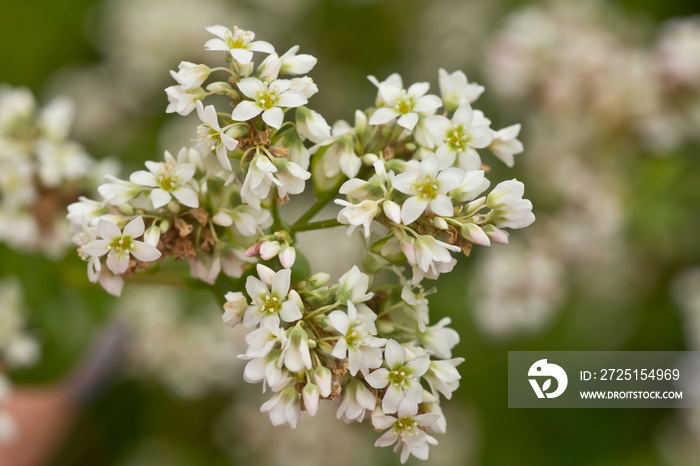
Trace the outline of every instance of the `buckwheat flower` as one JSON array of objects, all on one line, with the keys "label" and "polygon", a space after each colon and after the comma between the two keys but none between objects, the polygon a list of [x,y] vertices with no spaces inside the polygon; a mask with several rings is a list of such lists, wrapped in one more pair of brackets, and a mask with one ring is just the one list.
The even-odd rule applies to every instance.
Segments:
[{"label": "buckwheat flower", "polygon": [[447,149],[446,155],[458,157],[458,166],[466,171],[479,169],[482,161],[475,149],[481,149],[487,147],[493,140],[493,131],[489,126],[489,119],[475,117],[475,113],[468,102],[463,102],[455,112],[451,120],[444,117],[436,116],[433,123],[436,128],[433,132],[441,143]]},{"label": "buckwheat flower", "polygon": [[272,219],[270,212],[267,210],[256,211],[253,207],[246,205],[239,205],[232,209],[223,210],[218,212],[213,216],[212,221],[217,225],[228,227],[233,226],[244,236],[252,236],[260,233],[262,229],[271,225]]},{"label": "buckwheat flower", "polygon": [[446,273],[451,271],[456,263],[456,260],[450,255],[450,251],[459,252],[460,247],[442,242],[429,235],[420,235],[415,240],[411,239],[402,242],[401,247],[408,260],[409,264],[413,266],[413,278],[412,283],[417,284],[425,277],[432,279],[436,279],[440,273]]},{"label": "buckwheat flower", "polygon": [[319,388],[321,396],[328,397],[331,393],[333,384],[331,371],[327,367],[319,366],[313,370],[313,376],[315,383]]},{"label": "buckwheat flower", "polygon": [[205,49],[211,51],[225,51],[229,52],[235,61],[243,65],[249,64],[253,57],[253,52],[274,53],[274,47],[266,41],[254,41],[256,35],[251,31],[247,31],[234,27],[233,31],[220,25],[206,27],[207,31],[219,38],[208,40],[205,44]]},{"label": "buckwheat flower", "polygon": [[522,198],[524,191],[524,184],[516,179],[512,179],[498,184],[491,192],[488,196],[486,202],[487,207],[493,209],[486,217],[488,222],[493,224],[498,227],[514,228],[514,229],[527,227],[534,222],[535,217],[532,211],[532,203],[528,200]]},{"label": "buckwheat flower", "polygon": [[288,338],[282,349],[282,357],[284,366],[292,373],[301,372],[304,368],[311,369],[312,365],[307,332],[298,325],[288,331]]},{"label": "buckwheat flower", "polygon": [[302,77],[300,78],[293,78],[290,80],[291,84],[290,90],[296,91],[302,93],[307,99],[318,93],[318,86],[314,82],[312,78],[308,77]]},{"label": "buckwheat flower", "polygon": [[279,361],[281,353],[281,349],[274,349],[265,356],[250,358],[244,355],[239,356],[239,358],[246,359],[250,359],[244,369],[243,377],[246,382],[251,383],[256,383],[263,382],[263,392],[265,392],[268,385],[275,392],[279,391],[288,385],[292,380],[287,370],[279,366]]},{"label": "buckwheat flower", "polygon": [[514,155],[521,153],[524,149],[522,142],[517,139],[521,128],[521,124],[516,124],[497,131],[493,132],[493,140],[488,147],[489,150],[509,167],[514,166]]},{"label": "buckwheat flower", "polygon": [[238,141],[223,132],[219,124],[217,115],[214,106],[210,105],[205,108],[201,102],[197,101],[196,106],[198,115],[203,124],[198,126],[197,131],[204,144],[207,148],[215,153],[220,163],[226,170],[231,171],[231,165],[228,156],[228,151],[232,151],[238,146]]},{"label": "buckwheat flower", "polygon": [[121,180],[111,175],[105,175],[104,178],[107,182],[98,187],[98,191],[103,198],[110,204],[114,206],[119,206],[128,202],[135,197],[139,195],[142,189],[139,185],[127,181]]},{"label": "buckwheat flower", "polygon": [[438,392],[442,394],[445,398],[450,399],[453,393],[458,387],[461,376],[455,367],[465,361],[463,357],[443,360],[435,360],[431,361],[428,369],[423,376],[429,385],[433,394],[437,396]]},{"label": "buckwheat flower", "polygon": [[236,121],[247,121],[261,114],[264,122],[270,126],[277,129],[281,127],[284,117],[283,107],[300,107],[308,102],[307,97],[301,92],[291,89],[292,83],[288,80],[276,80],[268,84],[256,78],[251,77],[243,79],[237,83],[239,90],[253,101],[245,100],[240,102],[233,110],[232,119]]},{"label": "buckwheat flower", "polygon": [[445,359],[451,358],[451,351],[454,346],[458,344],[460,340],[459,335],[455,330],[447,327],[451,322],[450,317],[445,317],[436,324],[427,328],[422,332],[418,334],[419,340],[424,347],[437,357]]},{"label": "buckwheat flower", "polygon": [[100,219],[97,224],[97,236],[102,239],[94,240],[84,246],[82,251],[87,255],[93,257],[100,257],[107,254],[107,266],[114,274],[123,274],[129,266],[130,256],[132,255],[138,260],[144,262],[153,261],[161,257],[161,252],[156,248],[144,242],[134,239],[143,235],[145,229],[143,217],[136,217],[125,226],[122,232],[116,224]]},{"label": "buckwheat flower", "polygon": [[277,187],[278,191],[278,197],[284,197],[288,194],[299,194],[305,190],[306,182],[311,176],[310,172],[304,169],[298,164],[282,157],[277,157],[272,160],[273,165],[278,169],[274,176],[279,183]]},{"label": "buckwheat flower", "polygon": [[242,321],[243,315],[248,306],[248,302],[242,292],[228,292],[225,296],[226,302],[223,306],[224,310],[224,314],[222,316],[222,322],[229,326],[233,327]]},{"label": "buckwheat flower", "polygon": [[375,442],[375,446],[380,447],[390,446],[396,443],[395,451],[401,448],[400,460],[403,465],[411,454],[420,460],[427,460],[429,455],[429,444],[437,445],[437,439],[427,434],[423,428],[432,426],[440,418],[439,414],[431,413],[417,414],[418,410],[417,404],[402,404],[397,413],[397,417],[385,415],[372,415],[372,425],[379,430],[390,429]]},{"label": "buckwheat flower", "polygon": [[[262,358],[268,355],[274,349],[284,348],[289,342],[289,338],[286,332],[280,326],[279,319],[275,317],[273,318],[265,319],[260,326],[260,327],[252,331],[245,336],[245,340],[248,345],[245,355],[248,358]],[[281,352],[278,361],[278,367],[282,366],[283,355]]]},{"label": "buckwheat flower", "polygon": [[445,70],[441,68],[438,72],[439,76],[439,85],[443,102],[446,110],[453,111],[465,102],[470,104],[477,100],[486,88],[476,83],[469,83],[465,74],[461,71],[456,71],[450,74]]},{"label": "buckwheat flower", "polygon": [[273,425],[278,426],[286,423],[295,429],[301,413],[299,403],[299,395],[293,386],[289,386],[278,392],[269,400],[261,406],[260,411],[264,413],[268,412],[271,421]]},{"label": "buckwheat flower", "polygon": [[[374,395],[359,379],[351,379],[342,390],[342,400],[337,408],[336,419],[342,419],[345,423],[358,422],[362,422],[367,412],[375,410],[376,400]],[[334,401],[338,399],[338,397],[334,397]]]},{"label": "buckwheat flower", "polygon": [[423,399],[419,406],[419,410],[423,413],[429,413],[438,415],[438,419],[434,423],[429,426],[427,431],[435,433],[444,434],[446,433],[447,423],[442,409],[440,405],[439,398],[435,396],[428,391],[424,389]]},{"label": "buckwheat flower", "polygon": [[462,202],[474,200],[477,196],[486,190],[490,186],[490,181],[486,178],[483,170],[472,170],[466,172],[466,175],[460,185],[456,188],[449,192],[450,198],[458,202]]},{"label": "buckwheat flower", "polygon": [[336,293],[337,300],[342,303],[349,301],[356,304],[369,300],[375,294],[372,292],[367,292],[369,285],[369,276],[361,272],[355,264],[349,271],[342,275],[338,281],[338,289]]},{"label": "buckwheat flower", "polygon": [[369,125],[379,125],[388,123],[398,117],[397,124],[409,131],[413,130],[421,115],[430,115],[443,104],[440,98],[434,95],[425,95],[429,88],[429,84],[424,82],[411,85],[406,92],[403,88],[402,81],[400,77],[391,83],[380,83],[378,87],[381,99],[386,106],[378,108],[374,111],[369,121]]},{"label": "buckwheat flower", "polygon": [[407,361],[406,349],[396,341],[392,339],[386,343],[384,357],[388,368],[380,368],[365,377],[366,382],[374,388],[379,389],[387,388],[386,392],[382,401],[382,408],[385,413],[394,413],[398,411],[400,405],[406,400],[405,404],[418,404],[422,398],[423,389],[420,383],[420,377],[424,375],[430,366],[429,356],[420,356]]},{"label": "buckwheat flower", "polygon": [[165,89],[169,102],[169,104],[166,109],[166,113],[177,113],[184,116],[189,115],[196,107],[196,103],[200,101],[206,97],[206,92],[201,88],[186,90],[180,85],[178,84]]},{"label": "buckwheat flower", "polygon": [[428,207],[436,215],[452,217],[454,212],[452,203],[447,193],[460,185],[467,174],[463,170],[453,167],[440,171],[437,155],[432,154],[421,161],[417,171],[405,172],[395,176],[392,181],[392,187],[405,194],[412,195],[403,204],[401,211],[401,217],[404,224],[408,225],[420,217]]},{"label": "buckwheat flower", "polygon": [[320,395],[320,391],[318,386],[312,383],[307,383],[302,390],[302,397],[304,404],[304,408],[311,416],[315,416],[316,412],[317,412]]},{"label": "buckwheat flower", "polygon": [[331,138],[331,128],[323,117],[323,116],[316,112],[305,107],[299,107],[296,111],[296,127],[299,134],[303,139],[308,139],[317,144],[322,144]]},{"label": "buckwheat flower", "polygon": [[284,269],[276,273],[259,263],[257,269],[260,279],[252,276],[248,277],[246,283],[246,291],[253,301],[244,314],[243,325],[249,328],[256,326],[261,320],[272,317],[279,318],[286,322],[293,322],[302,318],[301,310],[303,306],[301,299],[295,290],[290,290],[291,269]]},{"label": "buckwheat flower", "polygon": [[265,241],[259,244],[259,252],[260,256],[263,260],[267,261],[278,255],[281,249],[281,244],[277,241]]},{"label": "buckwheat flower", "polygon": [[343,224],[350,225],[347,231],[348,237],[352,234],[356,227],[362,225],[364,228],[364,236],[369,239],[370,233],[370,227],[375,216],[381,212],[378,201],[368,199],[364,200],[357,204],[353,204],[345,200],[335,199],[335,203],[345,207],[338,213],[337,220]]},{"label": "buckwheat flower", "polygon": [[81,196],[78,201],[67,206],[68,213],[66,217],[74,226],[81,226],[84,222],[88,225],[96,224],[97,219],[102,215],[107,214],[109,210],[104,201],[95,201]]},{"label": "buckwheat flower", "polygon": [[261,201],[269,195],[270,189],[273,185],[277,186],[281,186],[281,182],[275,178],[274,174],[279,170],[276,167],[265,154],[259,153],[254,156],[249,165],[247,173],[243,184],[241,188],[240,194],[243,201],[255,209],[260,210]]},{"label": "buckwheat flower", "polygon": [[296,251],[294,247],[285,244],[282,248],[278,256],[280,261],[280,263],[283,267],[287,269],[291,268],[294,264],[296,260]]},{"label": "buckwheat flower", "polygon": [[185,61],[181,61],[178,68],[178,72],[170,71],[171,76],[180,84],[182,89],[187,91],[199,88],[211,73],[211,69],[207,66],[203,64],[197,64]]},{"label": "buckwheat flower", "polygon": [[414,316],[420,332],[425,332],[427,327],[426,326],[429,321],[429,303],[425,296],[425,292],[422,286],[418,285],[417,284],[418,292],[413,292],[413,287],[410,282],[404,281],[401,293],[401,299],[412,308]]},{"label": "buckwheat flower", "polygon": [[345,133],[345,129],[338,130],[339,126],[336,124],[333,128],[333,135],[336,140],[326,151],[323,155],[322,161],[324,173],[328,178],[334,178],[341,172],[350,179],[358,174],[362,165],[362,161],[355,152],[353,139],[351,135]]},{"label": "buckwheat flower", "polygon": [[328,318],[329,326],[340,333],[341,337],[336,342],[331,355],[336,358],[342,360],[347,356],[348,360],[348,368],[351,375],[355,376],[359,370],[364,375],[369,375],[369,370],[380,367],[382,363],[382,353],[381,348],[386,343],[385,339],[376,337],[377,332],[375,326],[376,314],[363,305],[358,305],[360,310],[349,300],[347,306],[347,313],[339,310],[331,312]]},{"label": "buckwheat flower", "polygon": [[305,54],[296,55],[299,49],[299,45],[295,45],[282,55],[279,58],[281,63],[280,74],[299,75],[308,73],[317,63],[317,59],[311,55]]},{"label": "buckwheat flower", "polygon": [[139,185],[153,188],[150,193],[149,197],[155,209],[159,209],[170,202],[173,196],[182,204],[188,207],[195,208],[199,207],[198,193],[189,185],[195,173],[195,166],[189,163],[177,162],[169,152],[165,150],[165,163],[160,163],[149,161],[144,162],[149,171],[136,171],[130,177],[130,181]]}]

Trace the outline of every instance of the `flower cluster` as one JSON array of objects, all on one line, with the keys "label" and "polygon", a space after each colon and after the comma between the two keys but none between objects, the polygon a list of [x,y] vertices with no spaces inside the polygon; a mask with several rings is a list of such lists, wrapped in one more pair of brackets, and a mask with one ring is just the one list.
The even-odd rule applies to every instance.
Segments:
[{"label": "flower cluster", "polygon": [[[460,335],[448,327],[449,317],[431,326],[423,279],[451,271],[457,260],[451,253],[469,253],[472,244],[508,243],[507,228],[524,228],[534,221],[531,202],[523,198],[524,185],[516,180],[504,181],[483,197],[489,185],[479,151],[487,148],[508,166],[523,148],[518,140],[519,124],[495,132],[482,112],[471,107],[484,88],[468,81],[464,73],[439,71],[441,96],[428,94],[429,83],[416,83],[406,89],[396,73],[382,82],[370,76],[378,91],[375,108],[355,112],[354,126],[341,120],[332,126],[306,103],[319,89],[307,74],[317,60],[294,47],[279,56],[266,41],[257,40],[253,32],[213,25],[204,48],[222,55],[227,66],[215,67],[183,61],[171,74],[177,84],[167,88],[168,112],[186,115],[196,111],[199,118],[195,147],[183,148],[176,157],[166,152],[163,162],[146,162],[146,169],[131,174],[127,180],[110,177],[99,188],[101,201],[83,199],[68,208],[80,255],[88,262],[88,277],[115,295],[121,293],[123,277],[176,269],[168,258],[189,261],[191,275],[209,285],[224,303],[223,323],[247,328],[244,379],[274,393],[261,407],[275,424],[296,426],[302,411],[315,416],[321,399],[331,400],[337,409],[337,417],[348,423],[368,419],[377,430],[386,430],[375,445],[400,448],[402,463],[411,455],[426,460],[429,446],[438,442],[431,434],[445,432],[446,422],[440,407],[441,398],[450,398],[461,378],[456,368],[464,359],[451,356]],[[327,272],[311,273],[294,241],[304,231],[335,227],[348,224],[350,233],[360,225],[367,245],[363,271],[355,264],[333,285]],[[305,191],[307,179],[312,182],[317,202],[291,225],[278,212],[291,196]],[[343,207],[336,218],[311,222],[322,207],[334,200]],[[378,286],[377,275],[384,274],[390,283]],[[219,73],[225,80],[211,80]]]},{"label": "flower cluster", "polygon": [[11,440],[15,432],[15,425],[13,419],[3,406],[12,389],[10,381],[3,371],[8,368],[29,367],[36,362],[40,354],[40,349],[38,343],[32,335],[26,331],[25,312],[21,286],[19,282],[6,278],[0,281],[0,444]]},{"label": "flower cluster", "polygon": [[68,138],[73,116],[72,102],[62,98],[55,99],[42,108],[38,108],[35,98],[28,89],[0,85],[0,241],[6,242],[12,248],[23,250],[40,251],[54,257],[60,256],[69,244],[70,234],[64,224],[63,213],[66,206],[80,195],[94,190],[94,180],[105,167],[93,161],[81,145]]}]

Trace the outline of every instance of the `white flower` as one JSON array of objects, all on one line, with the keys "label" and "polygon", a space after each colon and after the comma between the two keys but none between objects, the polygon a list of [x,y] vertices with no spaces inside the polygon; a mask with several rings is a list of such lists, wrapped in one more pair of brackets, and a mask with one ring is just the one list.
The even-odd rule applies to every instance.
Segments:
[{"label": "white flower", "polygon": [[382,363],[382,352],[380,348],[386,343],[385,339],[376,337],[377,332],[375,326],[376,314],[362,304],[358,305],[359,311],[351,301],[347,301],[347,313],[339,310],[333,311],[328,317],[328,324],[342,335],[336,342],[331,355],[336,358],[342,360],[347,356],[348,360],[348,368],[351,375],[355,376],[359,370],[363,375],[369,375],[369,370],[380,367]]},{"label": "white flower", "polygon": [[430,364],[429,356],[419,356],[407,361],[406,352],[402,345],[392,339],[387,342],[384,353],[384,357],[388,368],[379,368],[364,378],[372,388],[381,389],[388,386],[382,402],[382,409],[387,413],[397,412],[401,404],[417,404],[422,400],[423,389],[420,383],[420,377],[424,375]]},{"label": "white flower", "polygon": [[379,125],[388,123],[398,117],[397,124],[411,132],[418,122],[420,115],[429,115],[442,105],[441,99],[434,95],[425,95],[429,88],[429,84],[424,82],[411,85],[407,91],[403,89],[401,77],[395,74],[396,78],[389,82],[378,83],[374,77],[369,78],[378,87],[381,100],[387,106],[378,108],[372,114],[369,121],[369,125]]},{"label": "white flower", "polygon": [[283,197],[289,194],[298,194],[304,191],[306,185],[305,181],[311,177],[310,173],[302,168],[299,164],[290,161],[282,157],[273,157],[272,162],[277,169],[275,177],[279,182],[278,187],[278,197]]},{"label": "white flower", "polygon": [[285,367],[291,372],[296,373],[302,371],[304,368],[311,369],[312,365],[307,332],[298,325],[288,331],[288,338],[282,349],[282,354],[281,358]]},{"label": "white flower", "polygon": [[316,65],[317,59],[311,55],[305,54],[301,54],[297,55],[299,48],[298,44],[291,48],[279,58],[281,65],[279,72],[281,74],[299,75],[307,73]]},{"label": "white flower", "polygon": [[291,84],[290,90],[296,91],[302,93],[307,99],[314,95],[319,91],[317,86],[310,77],[303,77],[301,78],[293,78],[290,80]]},{"label": "white flower", "polygon": [[515,228],[523,228],[528,226],[534,222],[535,217],[532,211],[532,203],[528,200],[522,198],[524,191],[524,186],[522,182],[513,179],[499,183],[488,196],[486,202],[486,206],[494,210],[487,215],[487,221],[498,227]]},{"label": "white flower", "polygon": [[451,321],[450,317],[445,317],[433,326],[427,327],[425,331],[418,334],[418,338],[425,348],[430,351],[438,358],[450,358],[452,349],[460,340],[459,335],[454,329],[446,327]]},{"label": "white flower", "polygon": [[228,51],[236,62],[242,65],[246,65],[250,63],[253,57],[253,52],[274,53],[274,47],[266,41],[254,41],[255,35],[252,31],[241,30],[236,27],[232,31],[223,26],[218,25],[206,27],[207,31],[219,38],[211,39],[205,43],[205,49],[212,51]]},{"label": "white flower", "polygon": [[436,361],[430,361],[430,365],[423,377],[428,383],[434,395],[442,393],[445,398],[450,399],[453,393],[458,387],[461,376],[456,368],[456,366],[464,362],[464,358],[449,359]]},{"label": "white flower", "polygon": [[305,409],[311,416],[315,416],[318,408],[319,399],[321,394],[318,386],[312,383],[307,383],[302,390],[302,397],[304,404]]},{"label": "white flower", "polygon": [[491,152],[509,167],[514,166],[514,155],[523,152],[524,148],[522,142],[517,139],[521,128],[521,124],[516,124],[497,131],[493,134],[493,140],[488,147]]},{"label": "white flower", "polygon": [[196,102],[200,101],[206,97],[206,92],[201,88],[186,90],[180,85],[174,85],[165,89],[169,102],[169,104],[166,109],[166,113],[177,113],[184,116],[189,114],[196,108]]},{"label": "white flower", "polygon": [[[273,391],[278,391],[287,386],[291,380],[286,370],[282,368],[278,364],[281,352],[281,349],[275,349],[265,356],[251,358],[245,367],[243,375],[244,380],[249,383],[256,383],[263,382],[263,392],[265,392],[268,384]],[[239,358],[247,359],[247,356],[239,356]]]},{"label": "white flower", "polygon": [[90,242],[83,247],[83,251],[87,256],[98,257],[108,254],[106,263],[108,268],[116,274],[123,274],[128,268],[131,254],[139,261],[148,262],[153,261],[161,257],[161,252],[154,247],[141,241],[134,240],[143,234],[145,229],[143,217],[136,217],[125,226],[122,233],[116,224],[100,219],[97,224],[97,235],[101,238]]},{"label": "white flower", "polygon": [[227,170],[231,171],[231,166],[227,151],[233,151],[238,144],[238,141],[227,135],[220,127],[214,106],[210,105],[204,108],[201,101],[197,101],[196,106],[198,115],[203,124],[198,126],[197,131],[205,146],[210,150],[216,153],[217,158],[222,166]]},{"label": "white flower", "polygon": [[[279,346],[281,348],[285,346],[290,342],[287,333],[279,326],[279,319],[275,318],[270,318],[264,320],[259,328],[249,333],[245,336],[245,340],[248,345],[245,355],[246,358],[263,358],[269,354],[274,349]],[[283,356],[280,352],[277,362],[278,367],[282,367]]]},{"label": "white flower", "polygon": [[254,156],[249,165],[247,174],[241,189],[240,194],[243,201],[259,211],[261,201],[267,197],[272,185],[281,186],[281,182],[275,178],[274,174],[278,171],[275,166],[264,153],[259,153]]},{"label": "white flower", "polygon": [[[374,395],[359,379],[351,379],[342,391],[343,396],[336,414],[337,419],[341,419],[346,423],[350,423],[354,421],[360,422],[364,419],[366,412],[374,410],[376,405],[376,400]],[[334,400],[338,399],[337,396]]]},{"label": "white flower", "polygon": [[262,405],[260,409],[261,412],[268,412],[272,424],[276,426],[288,423],[292,428],[296,428],[297,423],[300,416],[299,395],[293,387],[287,387],[277,393],[269,400]]},{"label": "white flower", "polygon": [[336,293],[337,300],[342,303],[350,301],[356,304],[366,301],[375,294],[371,292],[367,292],[369,285],[369,276],[361,272],[357,266],[353,266],[350,270],[340,277],[338,284],[338,289]]},{"label": "white flower", "polygon": [[321,144],[331,138],[331,128],[323,117],[323,116],[316,112],[305,107],[299,107],[296,111],[296,127],[299,134],[302,138],[311,140],[313,143]]},{"label": "white flower", "polygon": [[364,236],[369,239],[370,233],[370,226],[375,216],[381,212],[378,201],[368,199],[364,200],[357,204],[353,204],[345,200],[335,199],[335,203],[344,207],[338,214],[337,219],[340,223],[350,225],[347,231],[349,237],[356,227],[362,225],[364,228]]},{"label": "white flower", "polygon": [[247,277],[246,290],[253,301],[245,313],[242,324],[246,327],[252,328],[265,318],[280,318],[286,322],[294,322],[302,317],[301,310],[303,306],[301,299],[295,290],[290,290],[291,269],[284,269],[276,273],[264,265],[258,264],[257,269],[260,279],[252,276]]},{"label": "white flower", "polygon": [[454,167],[439,171],[438,157],[434,155],[430,155],[420,162],[417,172],[406,172],[395,176],[392,181],[392,186],[402,193],[412,195],[404,203],[401,209],[401,216],[404,224],[410,224],[420,217],[428,207],[436,215],[452,217],[454,212],[452,203],[447,193],[460,185],[467,174],[462,170]]},{"label": "white flower", "polygon": [[385,415],[372,415],[372,425],[379,430],[390,429],[375,442],[375,446],[380,447],[390,446],[399,441],[393,451],[397,451],[401,447],[401,453],[400,460],[403,465],[412,453],[417,459],[428,460],[429,444],[437,445],[437,440],[428,434],[420,427],[430,427],[439,420],[440,415],[436,413],[426,413],[418,415],[417,405],[411,404],[402,404],[397,413],[397,417]]},{"label": "white flower", "polygon": [[240,292],[228,292],[225,296],[226,302],[223,306],[224,310],[224,314],[222,316],[223,323],[231,327],[233,327],[241,322],[244,313],[248,306],[247,298]]},{"label": "white flower", "polygon": [[178,72],[170,71],[171,76],[180,84],[182,89],[187,91],[199,88],[208,77],[212,70],[207,66],[203,64],[197,64],[185,61],[181,61],[178,68]]},{"label": "white flower", "polygon": [[460,185],[449,193],[450,197],[457,202],[462,202],[469,201],[474,199],[489,187],[490,181],[485,178],[485,174],[483,170],[472,170],[466,172],[466,176]]},{"label": "white flower", "polygon": [[321,396],[327,397],[331,394],[332,388],[332,375],[329,369],[323,366],[319,366],[313,370],[314,381],[319,388]]},{"label": "white flower", "polygon": [[479,84],[473,83],[469,83],[465,74],[461,71],[456,71],[450,74],[441,68],[439,71],[439,85],[443,102],[446,110],[451,111],[455,110],[464,103],[472,103],[477,100],[483,92],[485,88]]},{"label": "white flower", "polygon": [[481,159],[475,149],[481,149],[487,147],[493,140],[493,131],[489,126],[489,119],[481,118],[466,101],[455,111],[452,120],[440,116],[430,117],[434,119],[433,126],[440,128],[433,131],[445,150],[444,154],[453,160],[458,155],[458,166],[467,171],[480,169]]},{"label": "white flower", "polygon": [[333,136],[336,137],[336,141],[328,147],[322,157],[323,173],[329,178],[334,178],[341,172],[350,179],[358,174],[362,165],[362,161],[354,151],[354,142],[350,134],[346,135],[337,131],[337,123],[333,129]]},{"label": "white flower", "polygon": [[111,175],[105,175],[104,178],[107,182],[98,187],[98,191],[103,198],[110,204],[117,206],[124,204],[140,194],[142,188],[135,184],[127,181],[121,180]]},{"label": "white flower", "polygon": [[436,279],[440,273],[446,273],[451,271],[456,263],[456,259],[451,256],[449,251],[460,252],[460,247],[442,242],[429,235],[420,235],[414,241],[412,238],[401,242],[401,247],[408,260],[409,264],[413,266],[413,278],[412,283],[417,284],[425,277],[432,279]]},{"label": "white flower", "polygon": [[195,166],[189,163],[183,163],[182,159],[176,161],[169,152],[165,150],[165,163],[160,163],[149,161],[144,162],[149,171],[136,171],[130,177],[130,181],[137,184],[153,188],[149,196],[154,208],[158,209],[170,202],[173,196],[184,205],[193,208],[200,207],[197,192],[188,185],[195,172]]},{"label": "white flower", "polygon": [[243,100],[233,109],[232,119],[236,121],[247,121],[262,113],[262,120],[273,128],[280,129],[284,118],[282,107],[300,107],[309,101],[303,93],[291,89],[292,83],[288,80],[276,80],[268,84],[256,78],[251,77],[243,79],[237,83],[239,90],[253,101]]}]

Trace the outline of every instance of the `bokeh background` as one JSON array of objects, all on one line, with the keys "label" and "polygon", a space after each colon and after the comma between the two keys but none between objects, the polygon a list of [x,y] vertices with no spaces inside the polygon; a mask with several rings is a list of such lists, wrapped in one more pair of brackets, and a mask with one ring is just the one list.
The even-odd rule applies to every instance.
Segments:
[{"label": "bokeh background", "polygon": [[[281,0],[34,0],[4,3],[0,23],[0,82],[30,88],[42,103],[59,94],[71,97],[78,108],[72,135],[96,158],[115,157],[128,173],[167,150],[176,150],[191,137],[196,118],[164,114],[169,73],[182,60],[207,64],[205,25],[220,24],[250,29],[282,51],[296,44],[320,60],[311,74],[321,90],[309,104],[331,121],[351,118],[355,108],[372,105],[376,90],[365,78],[399,72],[406,82],[429,81],[437,93],[437,68],[465,70],[469,79],[487,87],[476,106],[494,120],[494,129],[521,122],[525,152],[517,156],[513,171],[493,161],[491,180],[522,179],[538,219],[531,228],[511,234],[511,245],[479,249],[436,283],[438,292],[430,297],[433,322],[450,315],[462,339],[455,352],[463,358],[461,387],[444,405],[449,431],[431,451],[430,465],[693,465],[700,456],[700,400],[697,409],[517,410],[507,408],[507,353],[514,350],[700,350],[700,16],[696,0],[551,1]],[[0,244],[0,277],[18,288],[29,331],[40,341],[42,355],[36,365],[10,374],[18,386],[47,387],[66,379],[104,341],[103,329],[124,326],[129,337],[119,341],[127,362],[109,368],[110,381],[83,406],[50,465],[99,465],[350,464],[383,465],[399,462],[392,452],[372,447],[376,435],[366,426],[347,426],[334,419],[333,409],[322,410],[314,420],[305,416],[297,429],[273,428],[266,415],[257,412],[264,395],[242,381],[241,334],[221,325],[217,305],[207,293],[154,286],[127,286],[123,299],[112,298],[86,280],[84,264],[70,250],[59,260]],[[316,270],[327,268],[327,255],[310,256]]]}]

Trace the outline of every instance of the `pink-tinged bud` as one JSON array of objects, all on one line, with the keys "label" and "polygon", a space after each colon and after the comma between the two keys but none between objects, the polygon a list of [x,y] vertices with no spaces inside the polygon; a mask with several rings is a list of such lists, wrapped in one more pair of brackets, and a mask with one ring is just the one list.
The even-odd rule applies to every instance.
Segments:
[{"label": "pink-tinged bud", "polygon": [[240,292],[228,292],[225,296],[226,302],[223,307],[225,312],[222,316],[223,323],[231,327],[233,327],[241,322],[244,313],[248,306],[247,298]]},{"label": "pink-tinged bud", "polygon": [[487,236],[495,243],[504,245],[508,244],[509,240],[507,232],[496,227],[492,225],[486,225],[483,229]]},{"label": "pink-tinged bud", "polygon": [[262,259],[265,260],[269,260],[273,258],[278,255],[281,249],[279,242],[275,241],[264,241],[260,246],[259,252]]},{"label": "pink-tinged bud", "polygon": [[385,200],[382,205],[385,215],[393,222],[397,224],[401,224],[401,210],[400,206],[396,203],[390,200]]},{"label": "pink-tinged bud", "polygon": [[469,224],[465,224],[462,228],[462,235],[467,239],[471,241],[476,244],[484,246],[490,246],[490,242],[489,238],[485,232],[476,224],[471,223]]},{"label": "pink-tinged bud", "polygon": [[227,227],[231,226],[233,224],[233,220],[229,214],[225,212],[218,212],[217,214],[213,216],[212,220],[215,224],[220,226]]},{"label": "pink-tinged bud", "polygon": [[294,265],[296,257],[296,252],[294,248],[288,245],[284,250],[280,252],[279,256],[280,262],[283,267],[287,269],[291,268]]},{"label": "pink-tinged bud", "polygon": [[416,263],[415,252],[415,251],[412,245],[406,241],[401,241],[400,245],[402,250],[406,257],[409,263],[414,264]]},{"label": "pink-tinged bud", "polygon": [[260,254],[260,248],[262,243],[257,243],[253,245],[252,245],[246,250],[245,255],[248,257],[254,257]]}]

